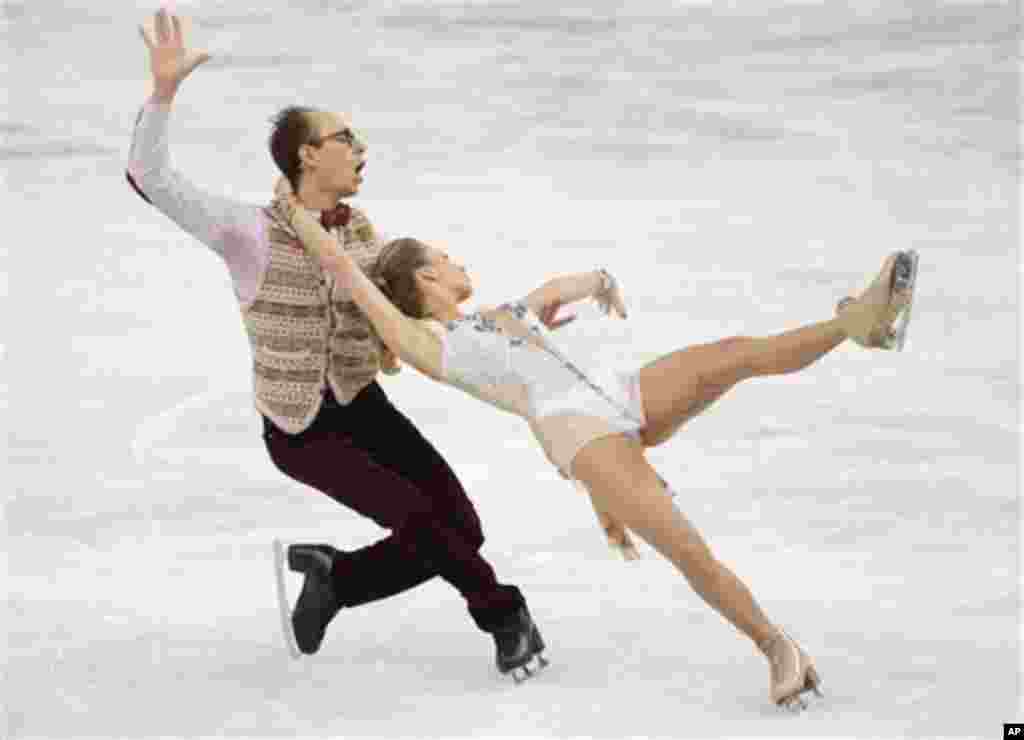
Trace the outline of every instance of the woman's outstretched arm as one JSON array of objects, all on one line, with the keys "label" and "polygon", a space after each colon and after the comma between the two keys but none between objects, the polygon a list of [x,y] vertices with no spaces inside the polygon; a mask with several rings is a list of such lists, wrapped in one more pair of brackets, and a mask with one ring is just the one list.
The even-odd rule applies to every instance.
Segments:
[{"label": "woman's outstretched arm", "polygon": [[398,354],[400,358],[434,379],[442,380],[442,343],[438,336],[417,321],[402,314],[348,255],[339,249],[335,238],[327,232],[310,212],[298,205],[292,195],[280,199],[286,217],[307,251],[319,259],[324,269],[329,270],[343,286],[350,291],[352,299],[367,317],[386,345]]},{"label": "woman's outstretched arm", "polygon": [[616,280],[606,270],[596,270],[590,272],[571,274],[550,279],[526,297],[525,302],[532,311],[541,317],[551,313],[550,319],[558,307],[591,297],[595,298],[606,314],[614,310],[620,318],[626,318],[626,308]]}]

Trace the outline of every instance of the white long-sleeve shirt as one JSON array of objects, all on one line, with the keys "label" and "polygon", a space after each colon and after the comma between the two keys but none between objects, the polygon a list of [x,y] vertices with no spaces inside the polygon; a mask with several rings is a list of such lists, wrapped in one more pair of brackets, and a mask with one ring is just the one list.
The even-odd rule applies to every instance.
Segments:
[{"label": "white long-sleeve shirt", "polygon": [[142,108],[137,119],[131,146],[128,173],[141,193],[158,209],[184,230],[218,254],[225,262],[229,270],[237,298],[243,306],[252,304],[270,260],[268,233],[269,220],[260,206],[249,204],[211,193],[199,188],[171,166],[168,139],[170,105],[150,100]]},{"label": "white long-sleeve shirt", "polygon": [[[150,100],[145,103],[138,115],[131,144],[127,172],[130,182],[142,196],[184,230],[219,255],[228,267],[236,296],[243,310],[253,305],[270,263],[271,249],[269,238],[270,218],[260,206],[239,201],[202,190],[170,165],[168,126],[171,104]],[[390,353],[381,368],[389,375],[399,371],[400,365]],[[330,287],[328,293],[333,291],[332,279],[326,275]]]}]

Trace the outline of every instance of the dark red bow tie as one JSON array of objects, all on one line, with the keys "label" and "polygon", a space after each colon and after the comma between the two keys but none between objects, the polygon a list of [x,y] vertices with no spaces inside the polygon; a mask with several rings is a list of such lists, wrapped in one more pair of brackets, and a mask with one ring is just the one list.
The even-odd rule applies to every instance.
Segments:
[{"label": "dark red bow tie", "polygon": [[324,228],[328,230],[337,227],[343,227],[348,224],[351,216],[351,207],[344,203],[340,203],[332,209],[322,211],[320,221]]}]

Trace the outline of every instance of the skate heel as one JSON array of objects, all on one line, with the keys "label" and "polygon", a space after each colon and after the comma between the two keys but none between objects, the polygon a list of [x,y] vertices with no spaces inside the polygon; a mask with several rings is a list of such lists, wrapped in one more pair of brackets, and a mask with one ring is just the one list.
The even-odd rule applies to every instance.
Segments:
[{"label": "skate heel", "polygon": [[539,664],[540,668],[548,667],[549,662],[542,654],[546,647],[544,642],[536,625],[534,625],[531,631],[530,640],[530,649]]},{"label": "skate heel", "polygon": [[314,569],[322,567],[330,573],[332,562],[332,557],[329,550],[334,549],[326,545],[290,545],[287,550],[287,561],[289,569],[294,572],[305,574]]},{"label": "skate heel", "polygon": [[821,690],[822,684],[819,676],[813,665],[808,667],[805,680],[803,691],[810,691],[820,698],[824,696]]},{"label": "skate heel", "polygon": [[918,253],[914,250],[908,250],[897,253],[892,275],[890,293],[896,293],[904,291],[912,287],[916,276],[916,271],[918,260]]},{"label": "skate heel", "polygon": [[530,638],[530,648],[532,652],[539,653],[545,650],[546,646],[536,625],[532,626]]},{"label": "skate heel", "polygon": [[901,297],[901,305],[886,336],[886,348],[902,351],[905,345],[907,332],[910,323],[920,258],[916,250],[909,250],[900,253],[893,274],[893,294]]},{"label": "skate heel", "polygon": [[287,551],[287,561],[289,569],[294,572],[300,573],[304,573],[316,566],[313,553],[304,548],[299,548],[294,546],[290,546]]}]

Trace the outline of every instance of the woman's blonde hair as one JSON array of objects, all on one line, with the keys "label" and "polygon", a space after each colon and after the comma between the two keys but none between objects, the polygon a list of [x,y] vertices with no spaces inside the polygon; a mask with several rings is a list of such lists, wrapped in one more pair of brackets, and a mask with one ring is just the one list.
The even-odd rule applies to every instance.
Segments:
[{"label": "woman's blonde hair", "polygon": [[383,248],[378,256],[372,275],[372,279],[395,306],[405,314],[413,318],[421,319],[426,318],[422,294],[415,278],[416,271],[429,264],[426,244],[412,238],[406,237],[390,241]]}]

